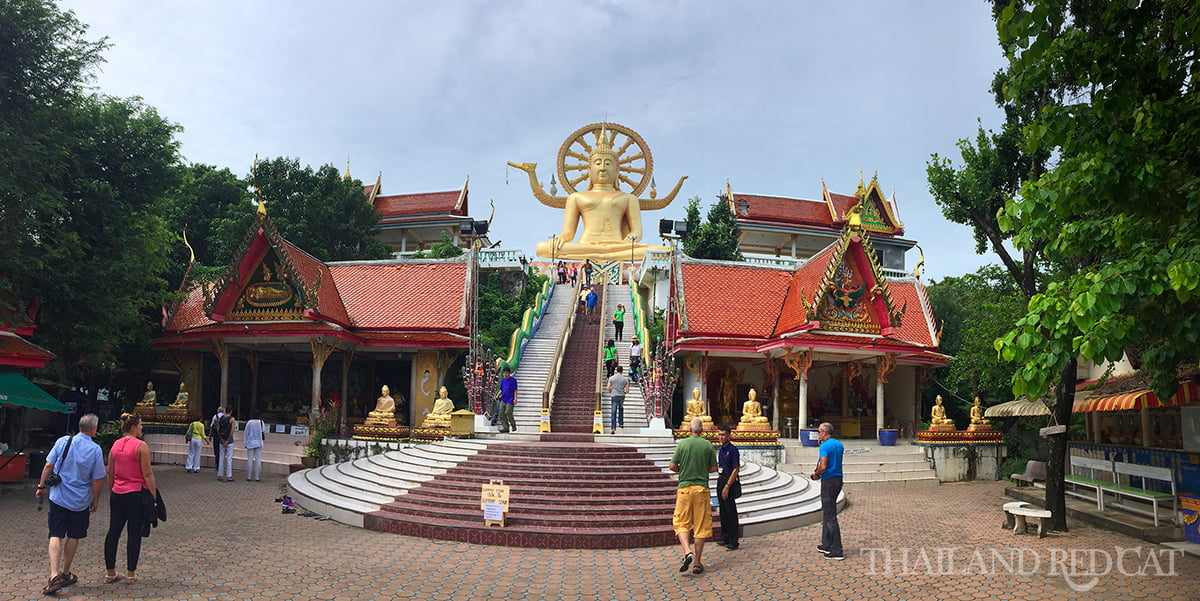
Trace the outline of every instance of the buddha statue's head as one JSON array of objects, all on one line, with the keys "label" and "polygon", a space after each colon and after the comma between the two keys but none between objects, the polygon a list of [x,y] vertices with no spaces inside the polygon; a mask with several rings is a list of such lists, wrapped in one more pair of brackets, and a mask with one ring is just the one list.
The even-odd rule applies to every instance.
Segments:
[{"label": "buddha statue's head", "polygon": [[390,396],[390,389],[388,385],[383,385],[381,391],[383,396],[385,397]]},{"label": "buddha statue's head", "polygon": [[146,385],[146,390],[149,391],[153,390],[153,383],[152,381],[148,381]]},{"label": "buddha statue's head", "polygon": [[185,391],[186,387],[186,383],[185,381],[181,381],[179,388],[179,390],[181,393]]},{"label": "buddha statue's head", "polygon": [[981,405],[981,400],[979,396],[975,396],[973,401],[974,405],[978,407],[979,406]]},{"label": "buddha statue's head", "polygon": [[700,391],[699,387],[694,387],[692,393],[692,399],[698,401],[700,397]]},{"label": "buddha statue's head", "polygon": [[937,395],[935,399],[935,403],[938,405],[942,405],[943,400],[941,395]]},{"label": "buddha statue's head", "polygon": [[439,390],[439,397],[444,399],[448,397],[448,390],[445,386],[441,386]]},{"label": "buddha statue's head", "polygon": [[752,388],[751,388],[748,393],[748,397],[750,401],[756,401],[756,395],[757,397],[756,390]]},{"label": "buddha statue's head", "polygon": [[619,163],[617,155],[613,149],[610,134],[603,128],[596,144],[589,154],[589,180],[593,186],[598,184],[615,186],[619,176]]}]

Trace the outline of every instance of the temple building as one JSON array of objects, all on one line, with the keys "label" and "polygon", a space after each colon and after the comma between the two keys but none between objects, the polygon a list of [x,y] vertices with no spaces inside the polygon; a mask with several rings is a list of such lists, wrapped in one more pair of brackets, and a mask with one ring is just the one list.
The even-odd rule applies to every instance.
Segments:
[{"label": "temple building", "polygon": [[841,435],[850,438],[874,438],[879,428],[901,429],[909,436],[920,423],[920,389],[930,367],[944,365],[947,357],[937,352],[939,335],[920,276],[904,272],[904,251],[916,244],[900,237],[904,228],[874,178],[868,186],[861,183],[853,196],[835,194],[822,187],[822,201],[814,201],[726,192],[739,226],[740,249],[748,259],[744,262],[699,260],[675,252],[674,256],[649,255],[638,283],[648,295],[676,308],[667,326],[671,348],[684,365],[682,389],[700,388],[714,423],[738,424],[749,390],[755,389],[773,428],[789,437],[824,420],[834,423]]},{"label": "temple building", "polygon": [[[469,348],[469,305],[474,284],[468,264],[469,254],[455,259],[363,261],[323,263],[281,237],[262,208],[224,276],[214,282],[185,281],[181,289],[186,297],[169,308],[163,319],[163,337],[154,341],[154,348],[168,353],[190,396],[188,411],[209,414],[219,405],[231,408],[237,416],[255,413],[272,422],[293,423],[323,406],[339,404],[344,416],[362,416],[374,408],[382,386],[389,386],[395,398],[398,421],[408,423],[431,408],[455,358]],[[172,396],[177,382],[159,387]],[[337,367],[327,369],[328,360]]]},{"label": "temple building", "polygon": [[391,195],[382,195],[381,175],[373,185],[363,186],[364,194],[380,214],[378,239],[388,245],[398,255],[406,255],[429,248],[431,244],[439,242],[444,234],[459,247],[468,248],[477,238],[483,247],[490,246],[486,233],[476,236],[474,232],[474,222],[469,213],[469,179],[459,190]]},{"label": "temple building", "polygon": [[[25,338],[32,335],[36,327],[35,321],[39,303],[33,302],[24,311],[15,311],[0,318],[0,406],[10,405],[63,413],[67,413],[67,407],[27,378],[30,370],[43,368],[55,356],[50,351],[30,342]],[[22,304],[10,301],[10,306],[19,306]]]}]

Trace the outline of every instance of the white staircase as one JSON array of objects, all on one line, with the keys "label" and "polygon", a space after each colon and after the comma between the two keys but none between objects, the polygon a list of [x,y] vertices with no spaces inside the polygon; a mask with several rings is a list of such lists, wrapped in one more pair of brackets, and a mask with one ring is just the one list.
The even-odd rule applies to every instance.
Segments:
[{"label": "white staircase", "polygon": [[[630,365],[629,358],[632,338],[635,334],[630,288],[626,285],[610,285],[606,288],[603,333],[602,338],[605,345],[609,339],[615,339],[615,327],[611,318],[618,304],[623,304],[625,308],[625,316],[622,340],[616,342],[618,361],[624,370],[624,374],[628,377]],[[631,381],[623,406],[625,430],[618,429],[619,433],[636,433],[648,426],[648,419],[646,415],[644,398],[640,386]],[[602,396],[602,405],[605,433],[609,432],[611,415],[610,395],[606,390]],[[603,370],[603,357],[599,357],[601,368]]]},{"label": "white staircase", "polygon": [[[875,440],[841,440],[847,452],[843,462],[844,484],[850,490],[877,487],[902,486],[936,486],[940,483],[934,471],[925,459],[923,448],[900,440],[896,446],[882,446]],[[803,447],[797,440],[785,440],[787,464],[778,466],[781,470],[804,476],[810,474],[818,461],[818,449],[814,447]]]},{"label": "white staircase", "polygon": [[568,318],[577,307],[577,298],[573,296],[573,287],[568,284],[555,284],[548,306],[536,333],[528,342],[514,376],[518,382],[518,391],[514,413],[518,432],[529,433],[536,433],[539,427],[542,392],[556,349],[557,337]]}]

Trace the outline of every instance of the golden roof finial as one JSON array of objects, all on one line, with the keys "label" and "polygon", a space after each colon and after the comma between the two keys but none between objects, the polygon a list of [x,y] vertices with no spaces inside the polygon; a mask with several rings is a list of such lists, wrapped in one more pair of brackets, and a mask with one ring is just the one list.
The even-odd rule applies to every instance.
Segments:
[{"label": "golden roof finial", "polygon": [[257,204],[256,214],[259,219],[266,217],[265,201],[262,193],[257,183],[257,172],[258,154],[256,154],[252,166],[252,186],[255,193]]},{"label": "golden roof finial", "polygon": [[862,198],[866,193],[866,189],[863,178],[863,169],[861,164],[860,166],[860,177],[859,181],[858,186],[855,192],[855,196]]},{"label": "golden roof finial", "polygon": [[350,163],[350,156],[348,153],[347,157],[345,174],[344,175],[344,180],[351,180]]}]

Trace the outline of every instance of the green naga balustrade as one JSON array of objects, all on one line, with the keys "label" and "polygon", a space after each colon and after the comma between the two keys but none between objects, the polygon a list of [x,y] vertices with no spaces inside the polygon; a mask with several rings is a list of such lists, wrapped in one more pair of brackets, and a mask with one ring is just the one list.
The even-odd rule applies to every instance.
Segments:
[{"label": "green naga balustrade", "polygon": [[531,307],[527,308],[523,314],[520,324],[514,331],[510,339],[509,351],[506,358],[497,359],[497,368],[499,372],[508,367],[514,374],[519,366],[521,353],[525,342],[533,336],[536,322],[543,316],[547,308],[553,287],[553,279],[549,279],[543,283],[542,288]]}]

